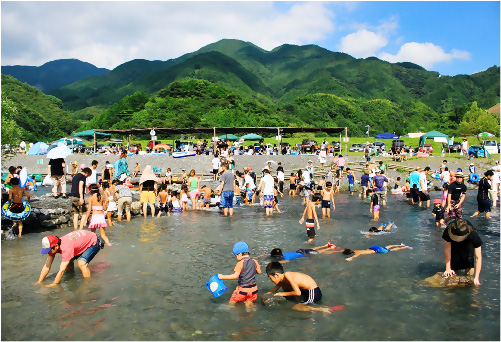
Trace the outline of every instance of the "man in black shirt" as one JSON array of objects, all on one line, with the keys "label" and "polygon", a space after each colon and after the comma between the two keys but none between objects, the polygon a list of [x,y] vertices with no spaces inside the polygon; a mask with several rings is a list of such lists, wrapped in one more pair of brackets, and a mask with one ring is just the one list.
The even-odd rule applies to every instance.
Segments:
[{"label": "man in black shirt", "polygon": [[72,180],[71,193],[71,198],[73,214],[73,222],[74,230],[77,230],[78,226],[78,219],[80,213],[82,216],[79,229],[82,230],[87,218],[86,215],[87,210],[84,199],[86,179],[92,174],[92,170],[86,166],[81,172],[74,176]]},{"label": "man in black shirt", "polygon": [[465,194],[467,189],[465,184],[463,183],[464,177],[462,172],[457,172],[455,177],[455,181],[449,185],[447,200],[447,205],[446,212],[449,214],[445,221],[446,223],[453,219],[462,219],[462,211],[463,211],[461,206],[465,199]]},{"label": "man in black shirt", "polygon": [[59,186],[61,190],[61,196],[66,199],[66,188],[65,167],[66,167],[64,158],[57,158],[55,159],[50,159],[48,165],[48,171],[51,176],[53,182],[52,193],[55,198],[58,198],[59,196],[57,192]]},{"label": "man in black shirt", "polygon": [[478,216],[480,213],[485,212],[485,216],[488,218],[490,217],[491,205],[492,203],[489,197],[489,190],[492,190],[492,179],[494,175],[494,171],[489,170],[484,174],[485,176],[479,181],[478,188],[478,196],[477,194],[478,209],[471,217]]},{"label": "man in black shirt", "polygon": [[482,241],[477,233],[473,228],[469,221],[462,219],[458,219],[451,222],[444,231],[442,237],[445,242],[445,249],[444,253],[446,270],[443,275],[445,277],[453,276],[457,271],[465,269],[467,275],[474,276],[474,285],[480,285],[479,276],[482,264],[482,258],[481,249]]}]

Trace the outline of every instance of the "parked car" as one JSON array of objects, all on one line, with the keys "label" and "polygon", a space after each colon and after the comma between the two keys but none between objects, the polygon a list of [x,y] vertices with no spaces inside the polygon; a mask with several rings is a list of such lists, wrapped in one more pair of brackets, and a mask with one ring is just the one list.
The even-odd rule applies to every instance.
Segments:
[{"label": "parked car", "polygon": [[100,148],[98,148],[100,151],[105,152],[109,149],[117,148],[119,151],[122,147],[122,143],[116,142],[110,142],[103,146],[102,144]]},{"label": "parked car", "polygon": [[331,144],[333,146],[334,152],[341,152],[342,150],[342,143],[339,141],[332,141]]},{"label": "parked car", "polygon": [[459,142],[455,142],[451,145],[446,146],[450,150],[448,151],[458,153],[460,152],[462,148],[462,144]]},{"label": "parked car", "polygon": [[474,146],[476,145],[472,146],[468,149],[468,156],[474,158],[485,157],[486,151],[488,157],[490,154],[489,152],[485,150],[483,146]]},{"label": "parked car", "polygon": [[349,149],[349,152],[364,152],[365,146],[363,144],[359,143],[355,143],[351,145]]},{"label": "parked car", "polygon": [[[403,140],[392,140],[391,149],[394,154],[397,148],[402,149],[402,148],[406,148],[405,143]],[[409,146],[408,149],[410,149]]]},{"label": "parked car", "polygon": [[375,141],[374,140],[373,145],[381,151],[385,151],[386,149],[385,143],[380,141]]},{"label": "parked car", "polygon": [[312,153],[316,151],[316,147],[317,143],[315,140],[311,139],[305,139],[302,141],[301,148],[303,153]]},{"label": "parked car", "polygon": [[486,140],[484,142],[483,140],[482,146],[487,150],[489,154],[496,154],[500,153],[500,147],[496,140]]},{"label": "parked car", "polygon": [[138,150],[142,150],[142,147],[140,143],[130,143],[129,146],[128,151],[134,153],[138,151]]}]

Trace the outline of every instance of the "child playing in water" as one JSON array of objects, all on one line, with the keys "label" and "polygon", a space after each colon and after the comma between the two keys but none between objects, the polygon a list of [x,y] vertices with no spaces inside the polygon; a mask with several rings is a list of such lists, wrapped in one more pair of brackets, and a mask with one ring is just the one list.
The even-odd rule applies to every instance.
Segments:
[{"label": "child playing in water", "polygon": [[379,227],[375,227],[375,226],[369,228],[369,233],[378,233],[383,231],[384,230],[391,230],[393,223],[389,222],[388,224],[381,223]]},{"label": "child playing in water", "polygon": [[379,220],[379,212],[380,208],[379,201],[379,196],[371,190],[370,189],[366,192],[368,192],[368,196],[370,196],[371,201],[370,210],[372,214],[373,212],[373,220],[375,221]]},{"label": "child playing in water", "polygon": [[107,182],[103,182],[102,185],[104,196],[106,198],[107,202],[106,217],[107,215],[108,226],[113,226],[113,224],[112,215],[114,211],[117,211],[117,205],[115,201],[114,192],[110,187],[109,183]]},{"label": "child playing in water", "polygon": [[291,173],[290,178],[290,185],[289,196],[293,197],[296,196],[297,182],[296,183],[297,177],[295,174],[296,173]]},{"label": "child playing in water", "polygon": [[186,184],[188,179],[188,176],[185,169],[184,170],[183,168],[181,177],[183,184]]},{"label": "child playing in water", "polygon": [[184,211],[188,211],[188,200],[189,190],[187,186],[185,185],[183,185],[181,189],[181,202],[182,210]]},{"label": "child playing in water", "polygon": [[444,222],[445,216],[445,209],[442,205],[442,200],[440,199],[436,199],[432,202],[434,203],[434,207],[432,211],[432,214],[435,218],[437,230],[441,225],[445,227],[445,220]]},{"label": "child playing in water", "polygon": [[305,216],[307,214],[306,225],[307,234],[309,238],[308,243],[314,242],[316,236],[315,229],[315,220],[317,224],[317,230],[320,230],[320,226],[315,208],[315,206],[321,203],[321,196],[318,194],[314,194],[311,201],[307,203],[306,207],[303,213],[302,217],[299,221],[299,224],[303,224]]},{"label": "child playing in water", "polygon": [[442,207],[444,207],[445,209],[446,206],[448,194],[449,183],[445,183],[441,186],[443,186],[442,199],[441,197]]},{"label": "child playing in water", "polygon": [[322,176],[321,180],[318,182],[317,187],[317,191],[321,191],[325,186],[326,183],[325,176]]},{"label": "child playing in water", "polygon": [[385,247],[377,246],[373,246],[368,249],[362,250],[357,250],[345,249],[343,252],[344,255],[349,255],[350,257],[346,259],[346,261],[350,261],[357,257],[361,255],[365,255],[377,253],[379,254],[386,253],[392,251],[396,251],[409,248],[409,249],[413,249],[412,248],[403,244],[399,244],[401,245],[389,245]]},{"label": "child playing in water", "polygon": [[278,189],[277,185],[275,185],[273,190],[274,192],[274,198],[272,206],[272,208],[277,210],[278,213],[282,213],[281,212],[278,206],[278,196],[283,197],[283,195]]},{"label": "child playing in water", "polygon": [[245,203],[248,205],[252,205],[254,198],[255,194],[254,192],[250,187],[249,183],[246,183],[246,192]]},{"label": "child playing in water", "polygon": [[168,199],[169,195],[167,191],[167,186],[163,183],[160,187],[160,192],[158,193],[159,205],[159,211],[156,217],[160,217],[162,212],[166,212],[168,217],[170,215],[168,203]]},{"label": "child playing in water", "polygon": [[354,194],[354,188],[355,176],[353,172],[352,172],[350,168],[347,168],[346,171],[348,172],[347,176],[348,180],[348,184],[350,195],[353,196]]},{"label": "child playing in water", "polygon": [[[87,217],[90,217],[90,220],[88,228],[93,232],[95,232],[96,228],[100,228],[100,232],[101,238],[105,241],[108,246],[112,246],[107,236],[106,237],[105,229],[107,226],[105,218],[104,211],[106,208],[106,199],[101,196],[98,184],[91,184],[89,187],[89,191],[91,195],[89,198],[88,203]],[[92,210],[92,216],[89,216],[91,212]]]},{"label": "child playing in water", "polygon": [[336,170],[336,181],[335,186],[336,186],[334,194],[335,192],[336,194],[340,192],[340,188],[341,174],[339,170]]},{"label": "child playing in water", "polygon": [[[286,297],[293,296],[303,296],[303,301],[293,306],[293,310],[304,311],[320,311],[328,313],[330,309],[326,307],[317,307],[309,306],[308,304],[316,303],[322,299],[322,293],[316,282],[309,276],[303,273],[295,272],[285,272],[280,262],[270,262],[266,268],[266,273],[275,286],[268,294],[276,293],[273,295]],[[281,288],[286,292],[275,293]]]},{"label": "child playing in water", "polygon": [[243,241],[238,241],[233,248],[233,253],[238,261],[233,271],[233,275],[218,275],[219,279],[225,280],[223,279],[231,280],[238,279],[238,285],[231,297],[229,303],[233,305],[240,301],[244,301],[246,306],[251,306],[257,298],[258,289],[255,278],[255,274],[261,274],[261,270],[260,266],[256,260],[250,257],[248,244]]},{"label": "child playing in water", "polygon": [[207,209],[209,209],[211,201],[212,189],[209,187],[205,185],[204,184],[201,188],[201,193],[202,191],[204,195],[203,199],[203,203],[200,207],[200,209],[201,211],[204,206]]},{"label": "child playing in water", "polygon": [[176,191],[172,191],[170,202],[169,202],[172,206],[172,211],[175,212],[181,212],[182,210],[178,197],[178,192]]},{"label": "child playing in water", "polygon": [[330,206],[332,201],[333,209],[335,209],[334,192],[332,188],[332,183],[330,182],[326,182],[325,184],[326,188],[321,190],[320,195],[321,193],[322,199],[322,219],[326,218],[324,217],[330,218]]},{"label": "child playing in water", "polygon": [[[23,203],[23,195],[27,195],[27,202],[30,203],[30,196],[28,192],[23,188],[19,187],[19,178],[10,178],[10,182],[9,184],[13,187],[9,191],[9,210],[13,213],[21,213],[25,210],[25,206]],[[18,237],[22,236],[23,225],[22,221],[17,221],[18,231]]]}]

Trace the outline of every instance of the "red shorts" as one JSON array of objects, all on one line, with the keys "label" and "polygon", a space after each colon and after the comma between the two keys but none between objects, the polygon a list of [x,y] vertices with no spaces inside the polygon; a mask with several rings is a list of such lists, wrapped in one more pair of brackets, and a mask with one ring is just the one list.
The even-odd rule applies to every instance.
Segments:
[{"label": "red shorts", "polygon": [[254,285],[250,287],[247,287],[248,285],[244,287],[240,286],[237,286],[230,299],[230,301],[234,302],[247,301],[252,302],[256,300],[258,291],[257,285]]}]

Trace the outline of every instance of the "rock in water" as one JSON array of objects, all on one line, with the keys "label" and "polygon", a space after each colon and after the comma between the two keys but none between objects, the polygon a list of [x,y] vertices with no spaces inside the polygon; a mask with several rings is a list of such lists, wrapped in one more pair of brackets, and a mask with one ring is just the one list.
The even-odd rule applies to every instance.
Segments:
[{"label": "rock in water", "polygon": [[447,278],[443,277],[443,272],[437,272],[435,275],[425,279],[424,281],[424,285],[436,287],[464,286],[473,285],[474,283],[474,276],[469,276],[455,275]]},{"label": "rock in water", "polygon": [[271,306],[276,304],[277,303],[281,302],[286,301],[286,298],[282,296],[275,296],[272,294],[265,293],[261,298],[261,300],[264,305]]}]

